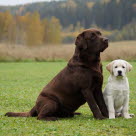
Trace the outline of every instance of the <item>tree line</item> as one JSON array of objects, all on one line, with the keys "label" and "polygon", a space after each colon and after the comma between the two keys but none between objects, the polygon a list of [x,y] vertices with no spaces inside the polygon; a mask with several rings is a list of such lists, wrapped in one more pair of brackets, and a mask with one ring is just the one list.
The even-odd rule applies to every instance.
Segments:
[{"label": "tree line", "polygon": [[29,45],[29,46],[46,44],[51,43],[60,43],[61,41],[61,27],[60,23],[58,19],[54,17],[49,18],[51,19],[45,19],[47,18],[40,19],[40,16],[38,12],[30,13],[26,13],[25,15],[21,16],[18,15],[14,16],[8,11],[4,12],[0,12],[0,42],[5,42],[10,44],[14,44]]},{"label": "tree line", "polygon": [[69,27],[69,25],[74,24],[72,25],[76,26],[77,22],[80,22],[81,26],[85,28],[89,28],[90,26],[95,24],[96,25],[104,29],[112,30],[117,29],[121,29],[126,25],[130,23],[135,20],[136,20],[136,1],[134,0],[61,0],[59,1],[43,2],[30,4],[21,6],[9,7],[1,7],[2,12],[3,11],[8,9],[14,14],[20,13],[20,15],[24,15],[28,12],[33,12],[36,10],[38,11],[42,19],[43,18],[49,18],[53,16],[54,16],[59,19],[61,24],[62,24],[63,28]]},{"label": "tree line", "polygon": [[7,42],[11,44],[19,44],[32,46],[33,45],[39,45],[51,43],[56,44],[63,42],[64,43],[73,43],[78,33],[84,29],[92,27],[97,27],[105,31],[106,36],[110,38],[110,40],[116,41],[119,40],[136,40],[135,34],[136,32],[136,4],[135,0],[62,0],[64,1],[59,0],[61,1],[42,2],[25,5],[18,6],[0,7],[0,42]]}]

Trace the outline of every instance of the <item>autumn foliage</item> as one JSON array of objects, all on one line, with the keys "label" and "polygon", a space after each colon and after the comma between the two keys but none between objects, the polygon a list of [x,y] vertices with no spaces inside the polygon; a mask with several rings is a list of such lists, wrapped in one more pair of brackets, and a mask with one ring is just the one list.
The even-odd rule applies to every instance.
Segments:
[{"label": "autumn foliage", "polygon": [[14,16],[8,11],[4,12],[0,12],[0,42],[12,44],[18,44],[32,46],[38,45],[42,45],[47,43],[50,44],[50,43],[59,44],[61,41],[61,27],[60,23],[58,19],[54,17],[52,17],[49,19],[40,19],[40,16],[38,12],[31,13],[27,13],[23,16],[16,15]]}]

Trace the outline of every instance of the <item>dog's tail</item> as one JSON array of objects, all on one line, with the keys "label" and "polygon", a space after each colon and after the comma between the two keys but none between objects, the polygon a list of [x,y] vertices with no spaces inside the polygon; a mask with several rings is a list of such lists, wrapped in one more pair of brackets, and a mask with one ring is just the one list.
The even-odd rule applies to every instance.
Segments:
[{"label": "dog's tail", "polygon": [[11,117],[33,117],[37,116],[37,112],[35,107],[33,107],[30,112],[8,112],[4,115],[6,116]]},{"label": "dog's tail", "polygon": [[28,112],[8,112],[4,115],[6,116],[11,117],[30,117],[30,113]]}]

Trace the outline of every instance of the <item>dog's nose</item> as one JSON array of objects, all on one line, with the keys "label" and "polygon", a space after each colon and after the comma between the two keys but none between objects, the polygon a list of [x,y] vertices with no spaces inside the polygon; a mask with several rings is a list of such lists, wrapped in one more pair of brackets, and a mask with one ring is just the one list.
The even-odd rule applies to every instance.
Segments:
[{"label": "dog's nose", "polygon": [[103,38],[103,42],[108,43],[108,38]]},{"label": "dog's nose", "polygon": [[119,70],[118,73],[118,75],[122,75],[122,71]]}]

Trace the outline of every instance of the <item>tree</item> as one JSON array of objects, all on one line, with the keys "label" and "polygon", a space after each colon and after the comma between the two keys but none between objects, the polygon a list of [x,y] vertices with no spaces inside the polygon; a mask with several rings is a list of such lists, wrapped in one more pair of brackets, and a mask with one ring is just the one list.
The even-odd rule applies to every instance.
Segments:
[{"label": "tree", "polygon": [[38,12],[35,12],[32,14],[27,15],[27,23],[26,27],[27,25],[26,32],[26,44],[30,46],[39,45],[41,45],[43,40],[43,27],[41,22],[40,17]]},{"label": "tree", "polygon": [[52,17],[49,21],[45,19],[43,20],[44,30],[44,43],[52,43],[56,44],[60,43],[62,39],[61,38],[61,27],[60,23],[58,19],[54,17]]},{"label": "tree", "polygon": [[7,11],[3,13],[0,13],[0,40],[4,42],[11,42],[12,43],[13,42],[15,37],[15,32],[14,34],[13,28],[15,27],[14,22],[13,16],[11,15],[9,11]]},{"label": "tree", "polygon": [[15,28],[16,34],[16,38],[15,42],[18,44],[24,44],[22,45],[26,44],[26,37],[27,23],[28,19],[27,21],[28,17],[27,19],[28,15],[27,13],[25,16],[15,16],[16,26],[16,30]]}]

